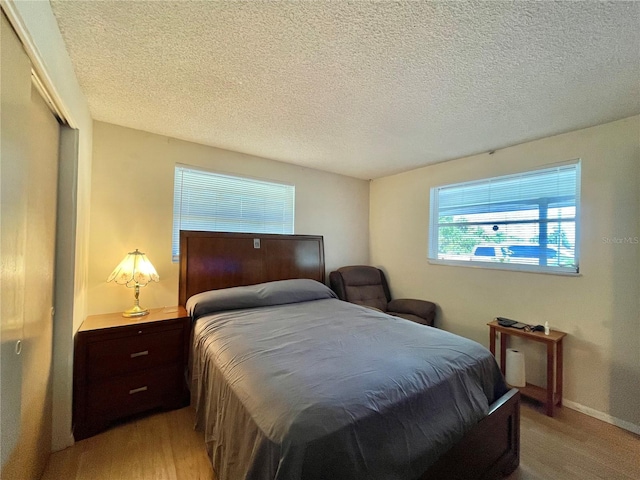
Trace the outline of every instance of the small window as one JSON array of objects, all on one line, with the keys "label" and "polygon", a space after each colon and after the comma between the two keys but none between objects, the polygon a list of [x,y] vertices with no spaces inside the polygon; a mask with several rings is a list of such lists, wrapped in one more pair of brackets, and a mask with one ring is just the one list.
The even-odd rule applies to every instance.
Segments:
[{"label": "small window", "polygon": [[175,166],[172,255],[174,262],[179,260],[179,230],[216,231],[254,233],[294,234],[294,208],[295,186],[248,178],[216,173],[185,166]]},{"label": "small window", "polygon": [[431,215],[429,257],[433,263],[561,273],[579,273],[578,232],[580,177],[580,162],[574,162],[525,173],[431,188]]}]

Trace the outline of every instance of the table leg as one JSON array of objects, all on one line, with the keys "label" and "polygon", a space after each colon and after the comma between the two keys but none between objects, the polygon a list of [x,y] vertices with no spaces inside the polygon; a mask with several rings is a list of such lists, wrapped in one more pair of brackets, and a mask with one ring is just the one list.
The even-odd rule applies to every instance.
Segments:
[{"label": "table leg", "polygon": [[496,345],[495,338],[496,332],[494,327],[490,327],[490,351],[495,358],[495,343]]},{"label": "table leg", "polygon": [[563,388],[563,343],[561,338],[557,343],[556,372],[556,392],[558,396],[558,406],[562,406]]},{"label": "table leg", "polygon": [[554,384],[555,386],[554,377],[554,342],[547,342],[547,391],[546,410],[546,414],[551,417],[553,416],[554,406]]},{"label": "table leg", "polygon": [[503,333],[505,332],[500,332],[500,367],[503,374],[504,375],[506,375],[506,341],[508,334]]}]

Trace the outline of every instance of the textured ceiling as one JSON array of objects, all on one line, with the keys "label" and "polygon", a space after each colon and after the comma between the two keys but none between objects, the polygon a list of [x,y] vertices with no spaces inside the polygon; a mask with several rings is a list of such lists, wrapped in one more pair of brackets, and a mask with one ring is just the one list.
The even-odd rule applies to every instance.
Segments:
[{"label": "textured ceiling", "polygon": [[56,1],[51,3],[94,119],[227,149],[362,178],[374,178],[436,162],[487,151],[640,113],[640,3],[613,2],[345,2],[235,2],[228,1],[130,2]]}]

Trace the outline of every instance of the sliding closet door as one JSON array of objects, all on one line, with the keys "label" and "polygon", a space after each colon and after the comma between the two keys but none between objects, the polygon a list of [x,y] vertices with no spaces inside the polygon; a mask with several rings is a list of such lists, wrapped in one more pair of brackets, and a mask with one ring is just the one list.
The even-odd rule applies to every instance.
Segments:
[{"label": "sliding closet door", "polygon": [[37,90],[31,89],[29,160],[25,277],[23,355],[21,442],[18,446],[21,451],[21,461],[25,475],[19,478],[39,478],[45,468],[51,449],[52,411],[52,370],[53,302],[58,155],[59,125]]},{"label": "sliding closet door", "polygon": [[0,89],[0,125],[1,129],[0,148],[0,221],[1,299],[0,346],[0,418],[2,473],[0,477],[4,478],[4,467],[16,461],[17,453],[15,448],[20,434],[22,374],[22,355],[17,354],[21,347],[24,312],[24,254],[26,249],[28,149],[30,90],[30,63],[11,27],[4,15],[0,15],[0,64],[1,68]]},{"label": "sliding closet door", "polygon": [[[3,210],[5,197],[4,192],[5,184],[4,171],[5,161],[20,165],[22,191],[19,195],[21,240],[14,252],[20,265],[16,277],[21,277],[16,286],[22,291],[14,298],[21,298],[22,308],[17,308],[21,349],[21,374],[19,390],[20,401],[19,430],[14,448],[2,470],[2,480],[40,478],[51,451],[52,373],[52,311],[53,299],[59,135],[59,124],[37,90],[31,86],[30,65],[26,77],[21,76],[21,82],[26,83],[29,95],[26,107],[26,119],[27,143],[19,146],[14,138],[24,141],[23,133],[15,137],[7,137],[8,141],[13,143],[21,155],[2,157],[3,171],[2,182]],[[11,394],[17,394],[17,385],[11,384]],[[3,111],[3,144],[5,139],[5,120]],[[4,240],[5,228],[3,215],[2,235]],[[3,22],[3,49],[6,27]],[[3,79],[6,66],[2,58]],[[25,120],[20,105],[21,121]],[[3,378],[2,383],[3,397],[5,387]]]}]

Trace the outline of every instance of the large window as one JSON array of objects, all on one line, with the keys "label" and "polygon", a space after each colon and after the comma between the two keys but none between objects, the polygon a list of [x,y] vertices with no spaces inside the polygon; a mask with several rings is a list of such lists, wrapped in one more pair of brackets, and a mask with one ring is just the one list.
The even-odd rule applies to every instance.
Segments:
[{"label": "large window", "polygon": [[294,208],[295,186],[210,172],[185,166],[175,166],[172,252],[174,262],[179,259],[179,230],[219,231],[230,232],[294,234]]},{"label": "large window", "polygon": [[484,267],[562,273],[579,273],[578,248],[578,232],[580,177],[580,162],[574,162],[524,173],[432,188],[431,193],[431,216],[429,258],[436,263],[442,263]]}]

